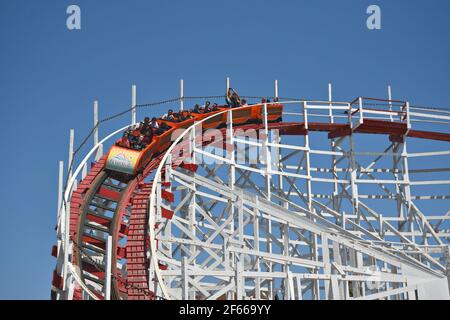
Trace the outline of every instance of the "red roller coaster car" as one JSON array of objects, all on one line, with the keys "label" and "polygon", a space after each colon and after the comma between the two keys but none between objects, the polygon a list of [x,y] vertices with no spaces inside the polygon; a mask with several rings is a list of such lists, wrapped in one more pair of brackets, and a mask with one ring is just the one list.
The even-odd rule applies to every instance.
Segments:
[{"label": "red roller coaster car", "polygon": [[[142,150],[136,150],[118,145],[118,143],[112,146],[107,156],[106,169],[133,176],[141,172],[153,157],[155,155],[167,149],[172,144],[172,134],[178,129],[186,129],[194,123],[207,118],[202,124],[202,130],[224,127],[227,122],[227,113],[222,111],[231,109],[227,106],[219,106],[216,111],[205,113],[192,113],[193,118],[178,122],[168,120],[158,119],[158,124],[166,123],[169,129],[158,136],[156,130],[154,130],[154,137],[151,143]],[[233,125],[240,125],[252,122],[261,122],[263,118],[264,104],[254,104],[256,105],[244,106],[232,109]],[[267,106],[268,122],[277,122],[282,120],[282,114],[283,106],[277,103],[273,104],[268,103]],[[183,115],[187,114],[186,110]]]}]

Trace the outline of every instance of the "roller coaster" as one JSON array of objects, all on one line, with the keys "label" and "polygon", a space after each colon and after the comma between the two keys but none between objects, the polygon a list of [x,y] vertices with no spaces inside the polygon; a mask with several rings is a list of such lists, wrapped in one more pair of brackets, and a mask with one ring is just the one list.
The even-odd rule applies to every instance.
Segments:
[{"label": "roller coaster", "polygon": [[[57,228],[57,243],[51,251],[57,260],[52,283],[52,299],[87,300],[152,300],[156,299],[231,300],[235,299],[338,300],[367,299],[399,300],[410,299],[449,299],[450,236],[449,175],[450,110],[412,106],[406,101],[361,97],[349,102],[332,101],[330,85],[328,101],[279,98],[276,81],[274,99],[235,107],[223,105],[208,113],[193,113],[191,118],[179,122],[158,118],[158,125],[165,124],[168,130],[158,134],[154,132],[152,142],[139,150],[120,145],[114,138],[126,131],[136,129],[136,90],[133,86],[132,121],[99,141],[97,117],[93,147],[75,167],[70,164],[63,187],[64,167],[60,161],[60,173]],[[181,89],[180,114],[184,113],[186,98]],[[72,131],[69,164],[74,163]],[[103,156],[103,145],[111,144],[109,151]]]}]

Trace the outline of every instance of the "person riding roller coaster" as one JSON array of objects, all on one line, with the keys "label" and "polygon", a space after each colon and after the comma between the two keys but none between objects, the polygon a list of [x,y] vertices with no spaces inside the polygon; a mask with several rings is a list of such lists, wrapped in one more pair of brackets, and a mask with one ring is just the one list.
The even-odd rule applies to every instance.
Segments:
[{"label": "person riding roller coaster", "polygon": [[229,107],[234,108],[240,107],[241,105],[241,100],[238,94],[234,89],[230,88],[229,88],[227,93],[226,100],[227,103]]},{"label": "person riding roller coaster", "polygon": [[156,135],[160,135],[169,130],[172,127],[170,127],[164,122],[162,122],[158,129],[156,129],[155,133]]},{"label": "person riding roller coaster", "polygon": [[151,130],[146,131],[145,135],[141,138],[140,143],[140,148],[143,149],[145,148],[152,142],[153,138],[153,130],[149,129]]},{"label": "person riding roller coaster", "polygon": [[123,134],[122,138],[117,142],[117,145],[124,148],[129,148],[131,147],[129,139],[129,131],[125,131]]},{"label": "person riding roller coaster", "polygon": [[155,117],[153,117],[150,124],[151,128],[152,128],[156,129],[159,128],[159,123],[157,122],[157,118]]},{"label": "person riding roller coaster", "polygon": [[151,125],[150,119],[149,117],[145,117],[144,121],[140,123],[139,128],[140,133],[145,136],[147,132],[152,130]]},{"label": "person riding roller coaster", "polygon": [[204,111],[202,112],[207,113],[212,112],[212,110],[210,106],[210,101],[206,101],[205,105],[203,109]]}]

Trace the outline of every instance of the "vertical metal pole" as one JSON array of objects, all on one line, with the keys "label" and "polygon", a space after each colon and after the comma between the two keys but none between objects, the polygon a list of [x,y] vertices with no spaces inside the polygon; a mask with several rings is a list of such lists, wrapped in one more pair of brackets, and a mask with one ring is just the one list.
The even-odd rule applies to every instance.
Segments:
[{"label": "vertical metal pole", "polygon": [[295,295],[294,284],[293,279],[292,272],[288,270],[286,273],[286,278],[287,286],[285,286],[285,289],[287,293],[287,296],[285,293],[285,298],[286,296],[288,300],[295,300]]},{"label": "vertical metal pole", "polygon": [[[332,85],[330,82],[328,85],[328,101],[330,102],[329,107],[329,117],[330,123],[334,123],[333,111],[332,106],[333,97],[332,96]],[[338,186],[337,182],[334,182],[333,191],[333,209],[337,211],[338,197]],[[332,168],[333,178],[337,180],[338,178],[336,167],[336,156],[332,154]],[[331,144],[332,151],[336,153],[336,142],[334,138],[330,140]]]},{"label": "vertical metal pole", "polygon": [[[236,289],[237,295],[237,299],[243,299],[245,291],[244,286],[245,288],[245,282],[242,276],[244,269],[244,253],[236,253],[236,257],[238,257],[239,261],[236,261],[237,266],[236,283],[237,284]],[[240,243],[244,243],[244,208],[243,199],[244,195],[242,190],[240,195],[239,195],[237,200],[238,204],[238,222],[238,239]]]},{"label": "vertical metal pole", "polygon": [[[409,102],[406,102],[406,108],[403,108],[406,112],[407,131],[403,138],[402,151],[401,155],[403,171],[402,173],[403,177],[403,184],[402,184],[406,201],[406,210],[408,218],[409,224],[409,231],[411,234],[411,240],[416,243],[414,220],[414,213],[411,207],[411,194],[409,174],[408,157],[406,142],[407,133],[408,133],[410,129],[409,106]],[[427,239],[424,234],[424,244],[427,244]]]},{"label": "vertical metal pole", "polygon": [[328,83],[328,101],[331,102],[332,100],[332,84],[330,83]]},{"label": "vertical metal pole", "polygon": [[98,101],[94,101],[93,109],[94,111],[94,134],[93,132],[94,146],[96,146],[97,145],[99,141],[99,137],[98,118]]},{"label": "vertical metal pole", "polygon": [[[399,175],[397,172],[398,167],[398,163],[399,163],[401,158],[396,155],[398,153],[399,149],[402,145],[402,143],[396,143],[393,145],[393,149],[394,155],[393,155],[394,175],[396,181],[399,181]],[[403,206],[401,198],[400,197],[397,199],[397,203],[398,217],[402,219],[403,221],[404,215],[403,210]],[[387,87],[389,111],[392,111],[392,89],[391,85],[387,85],[389,86]],[[400,194],[402,186],[397,183],[395,185],[397,195],[398,194]],[[390,121],[393,122],[394,120],[392,114],[390,116]],[[402,117],[401,112],[399,115],[399,121],[401,121]],[[380,225],[380,229],[382,232],[382,229]],[[398,111],[402,111],[401,109]]]},{"label": "vertical metal pole", "polygon": [[[226,138],[228,146],[226,147],[227,153],[227,157],[231,164],[228,167],[228,185],[231,191],[235,189],[236,175],[236,169],[235,148],[233,132],[233,109],[230,108],[227,113],[227,134]],[[233,216],[232,220],[230,222],[229,226],[231,234],[234,232],[234,221],[235,203],[231,200],[229,204],[229,209],[230,217]]]},{"label": "vertical metal pole", "polygon": [[68,166],[68,177],[69,181],[72,176],[73,166],[72,166],[74,146],[74,129],[70,129],[69,145],[69,149]]},{"label": "vertical metal pole", "polygon": [[[259,253],[260,247],[259,225],[259,201],[257,196],[255,200],[254,215],[254,227],[253,231],[254,235],[254,250],[258,251]],[[260,290],[261,286],[261,278],[256,276],[255,281],[255,298],[258,300],[262,299],[261,298],[261,294]],[[257,256],[255,257],[256,261],[256,270],[259,274],[261,271],[261,265],[260,258]]]},{"label": "vertical metal pole", "polygon": [[136,91],[136,85],[132,85],[132,124],[136,124]]},{"label": "vertical metal pole", "polygon": [[187,257],[183,255],[181,263],[182,271],[181,269],[182,277],[182,299],[185,300],[189,299],[189,278],[187,264]]},{"label": "vertical metal pole", "polygon": [[70,229],[69,231],[70,225],[70,203],[66,203],[64,207],[65,212],[64,213],[64,231],[63,235],[64,239],[64,254],[63,271],[64,269],[63,278],[63,291],[65,291],[67,287],[67,281],[69,269],[68,265],[69,259],[69,252],[71,251],[71,247],[69,243],[70,241],[70,235],[69,237]]},{"label": "vertical metal pole", "polygon": [[401,157],[402,158],[403,176],[403,187],[404,193],[406,200],[406,207],[409,223],[410,230],[411,234],[411,240],[416,243],[416,238],[414,234],[414,222],[413,211],[411,208],[411,194],[409,174],[408,155],[406,143],[406,135],[403,142]]},{"label": "vertical metal pole", "polygon": [[83,165],[82,172],[81,180],[85,180],[84,179],[87,175],[87,162]]},{"label": "vertical metal pole", "polygon": [[350,180],[351,184],[352,198],[354,214],[356,215],[357,219],[357,223],[359,223],[360,219],[359,203],[358,186],[356,181],[357,179],[357,171],[355,150],[355,146],[354,142],[353,135],[348,136],[350,149],[349,155],[350,159],[349,158],[350,172]]},{"label": "vertical metal pole", "polygon": [[[331,275],[331,263],[330,259],[329,250],[328,237],[326,233],[322,233],[321,235],[322,249],[322,260],[324,264],[324,274],[329,275]],[[330,298],[334,295],[330,295],[330,282],[332,281],[326,280],[325,281],[324,285],[325,289],[325,298],[326,300],[330,300]]]},{"label": "vertical metal pole", "polygon": [[111,298],[111,277],[112,257],[112,237],[110,234],[107,239],[107,249],[106,262],[105,283],[105,293],[104,291],[105,296],[105,300],[110,300]]},{"label": "vertical metal pole", "polygon": [[302,287],[301,280],[300,276],[298,276],[296,277],[297,291],[297,300],[303,300],[302,291]]},{"label": "vertical metal pole", "polygon": [[278,99],[278,80],[275,80],[274,83],[274,97],[277,101]]},{"label": "vertical metal pole", "polygon": [[[340,246],[338,242],[334,241],[333,241],[332,245],[333,247],[333,251],[332,249],[333,254],[333,258],[334,262],[338,264],[338,265],[342,265],[342,260]],[[339,294],[342,299],[345,299],[345,285],[343,282],[345,281],[342,281],[339,287],[340,294],[339,292]]]},{"label": "vertical metal pole", "polygon": [[408,132],[411,128],[410,113],[410,111],[409,113],[410,109],[410,103],[408,102],[406,102],[406,118],[407,126],[407,130]]},{"label": "vertical metal pole", "polygon": [[[189,149],[189,154],[192,155],[191,163],[194,164],[196,163],[196,150],[195,152],[196,146],[196,129],[197,123],[195,120],[193,125],[190,136]],[[202,132],[201,129],[200,127],[200,132]],[[201,127],[201,124],[200,125]]]},{"label": "vertical metal pole", "polygon": [[[271,150],[272,156],[274,160],[275,158],[276,163],[275,164],[278,171],[281,172],[283,171],[283,164],[282,159],[283,159],[282,155],[280,151],[281,148],[278,146],[276,147],[272,147]],[[281,174],[277,174],[277,182],[278,194],[281,195],[285,195],[284,190],[283,177]],[[274,129],[273,131],[272,129],[272,134],[274,143],[281,145],[282,139],[278,129]],[[280,196],[279,203],[279,204],[286,208],[287,209],[289,205],[287,201],[284,201]],[[289,195],[286,196],[289,197]]]},{"label": "vertical metal pole", "polygon": [[271,173],[270,175],[271,169],[271,157],[268,144],[269,142],[268,116],[268,114],[267,103],[264,103],[263,108],[263,112],[264,120],[263,118],[265,139],[264,138],[263,146],[265,154],[266,170],[266,184],[267,200],[271,200]]},{"label": "vertical metal pole", "polygon": [[236,284],[236,300],[240,300],[243,298],[244,290],[244,279],[242,275],[243,271],[243,261],[241,260],[236,262],[235,278]]},{"label": "vertical metal pole", "polygon": [[303,106],[303,120],[305,129],[308,130],[308,126],[307,109],[307,102],[305,101],[302,102]]},{"label": "vertical metal pole", "polygon": [[183,111],[184,109],[184,81],[182,78],[180,81],[180,111]]},{"label": "vertical metal pole", "polygon": [[[312,196],[311,192],[312,192],[311,180],[310,159],[310,155],[309,136],[307,131],[304,136],[305,155],[306,165],[306,171],[307,177],[306,182],[307,186],[308,206],[308,210],[312,212]],[[307,107],[307,103],[303,101],[304,122],[304,126],[306,130],[308,131],[308,126]]]},{"label": "vertical metal pole", "polygon": [[[94,101],[93,112],[94,110],[94,133],[93,137],[94,147],[99,143],[99,106],[98,101]],[[96,152],[95,156],[95,160],[98,161],[101,157],[103,154],[103,145],[100,145]]]},{"label": "vertical metal pole", "polygon": [[230,86],[230,78],[228,77],[226,77],[226,95],[227,97]]},{"label": "vertical metal pole", "polygon": [[362,97],[359,97],[359,124],[363,124],[363,108]]},{"label": "vertical metal pole", "polygon": [[304,137],[304,141],[306,150],[305,151],[306,168],[307,180],[306,178],[307,187],[308,207],[309,211],[312,211],[312,186],[311,179],[312,181],[311,172],[310,154],[309,135],[305,133]]},{"label": "vertical metal pole", "polygon": [[[389,103],[388,101],[389,107],[389,111],[392,111],[392,104],[391,99],[392,101],[392,94],[391,87],[392,86],[388,85],[388,97]],[[390,118],[391,123],[393,121],[393,117],[391,113]]]},{"label": "vertical metal pole", "polygon": [[334,123],[334,120],[332,106],[332,85],[330,82],[328,85],[328,101],[330,102],[329,115],[330,123]]},{"label": "vertical metal pole", "polygon": [[[57,221],[59,222],[62,206],[63,188],[64,167],[64,161],[59,161],[59,167],[58,186],[58,197],[57,218],[58,220]],[[59,225],[58,228],[59,230]]]},{"label": "vertical metal pole", "polygon": [[450,289],[450,246],[446,246],[441,249],[444,251],[443,254],[445,263],[447,279],[449,287]]},{"label": "vertical metal pole", "polygon": [[[290,290],[292,282],[292,276],[289,269],[289,263],[287,262],[286,261],[282,267],[285,274],[284,285],[285,293],[284,298],[286,299],[293,300],[293,289],[292,291]],[[289,223],[285,223],[287,224],[280,225],[280,233],[282,237],[283,245],[283,255],[285,256],[289,256]]]},{"label": "vertical metal pole", "polygon": [[229,167],[229,186],[231,190],[234,190],[235,180],[235,152],[234,147],[233,126],[233,111],[231,108],[227,113],[227,142],[228,146],[227,150],[230,149],[227,153],[229,159],[231,164]]},{"label": "vertical metal pole", "polygon": [[[263,108],[263,118],[264,130],[265,138],[263,142],[263,149],[265,153],[266,169],[266,190],[267,194],[266,199],[270,201],[271,199],[271,175],[269,174],[271,170],[271,158],[268,147],[268,140],[269,136],[267,112],[267,103],[264,103]],[[272,221],[269,217],[267,220],[267,245],[269,253],[272,253],[272,240],[269,235],[272,234]],[[269,295],[273,300],[274,296],[273,287],[274,285],[273,280],[268,283],[269,289]],[[273,267],[271,262],[267,263],[268,272],[272,272]]]},{"label": "vertical metal pole", "polygon": [[[68,270],[69,272],[68,266],[70,246],[69,242],[70,242],[69,232],[70,222],[70,204],[68,201],[64,206],[64,222],[63,220],[64,227],[62,235],[64,239],[64,254],[63,271],[64,269],[63,278],[63,291],[65,291],[67,286]],[[68,172],[68,182],[72,177],[72,166],[74,146],[74,129],[70,129],[69,146]],[[68,185],[68,189],[73,187]]]}]

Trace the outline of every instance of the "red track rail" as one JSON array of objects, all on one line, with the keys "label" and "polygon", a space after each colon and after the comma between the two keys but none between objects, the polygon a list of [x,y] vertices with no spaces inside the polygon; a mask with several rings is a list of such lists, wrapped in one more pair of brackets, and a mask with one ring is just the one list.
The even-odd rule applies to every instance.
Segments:
[{"label": "red track rail", "polygon": [[147,227],[149,203],[149,196],[151,192],[151,183],[147,184],[144,184],[139,192],[132,198],[132,212],[129,221],[128,241],[126,247],[127,267],[128,275],[127,279],[128,283],[134,286],[129,286],[127,292],[129,300],[150,300],[155,297],[149,289],[148,266],[149,268],[148,260],[146,256],[148,251],[147,240]]}]

